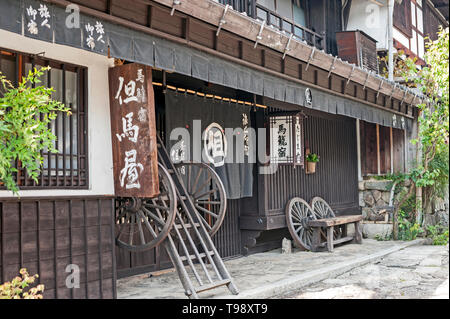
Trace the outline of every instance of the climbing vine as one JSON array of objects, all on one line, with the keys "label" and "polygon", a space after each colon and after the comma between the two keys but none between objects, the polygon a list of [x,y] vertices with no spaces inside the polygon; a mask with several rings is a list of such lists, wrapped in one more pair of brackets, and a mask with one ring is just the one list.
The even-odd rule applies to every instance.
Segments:
[{"label": "climbing vine", "polygon": [[43,162],[41,151],[47,150],[53,153],[58,151],[53,147],[56,137],[49,127],[49,123],[57,118],[57,112],[71,112],[60,102],[51,99],[53,89],[39,85],[41,76],[51,68],[46,67],[40,69],[36,68],[28,73],[15,88],[0,71],[0,86],[5,93],[0,96],[0,145],[0,184],[4,185],[16,195],[20,187],[16,183],[15,175],[18,171],[17,163],[27,170],[27,174],[37,183]]}]

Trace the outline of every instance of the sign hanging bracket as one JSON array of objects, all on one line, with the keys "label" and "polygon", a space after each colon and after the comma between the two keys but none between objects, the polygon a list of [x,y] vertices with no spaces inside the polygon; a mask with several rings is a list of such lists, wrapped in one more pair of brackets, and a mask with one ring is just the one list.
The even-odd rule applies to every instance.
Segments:
[{"label": "sign hanging bracket", "polygon": [[173,0],[172,8],[170,14],[172,17],[173,15],[175,10],[175,6],[179,5],[181,4],[181,0]]},{"label": "sign hanging bracket", "polygon": [[223,14],[219,22],[219,24],[216,34],[216,36],[218,36],[223,25],[227,23],[225,19],[225,16],[230,6],[231,5],[227,4],[224,9],[224,10]]},{"label": "sign hanging bracket", "polygon": [[381,80],[378,91],[376,97],[378,100],[381,91],[382,85],[383,87],[384,79],[381,79]]},{"label": "sign hanging bracket", "polygon": [[293,33],[291,33],[291,34],[286,45],[283,55],[282,59],[284,60],[287,53],[287,52],[291,50],[289,47],[292,39],[293,37]]},{"label": "sign hanging bracket", "polygon": [[393,95],[395,91],[396,87],[397,84],[395,82],[392,90],[392,91],[390,95],[390,100],[392,100]]},{"label": "sign hanging bracket", "polygon": [[363,90],[366,90],[367,83],[371,73],[371,72],[370,70],[367,74],[363,87]]},{"label": "sign hanging bracket", "polygon": [[335,68],[335,64],[337,60],[338,56],[335,56],[335,57],[332,63],[328,73],[328,78],[330,77],[332,72]]},{"label": "sign hanging bracket", "polygon": [[266,22],[264,19],[260,27],[260,29],[256,38],[255,45],[254,43],[254,48],[256,48],[260,40],[261,42],[262,38],[262,33],[265,26]]},{"label": "sign hanging bracket", "polygon": [[347,79],[346,87],[348,85],[354,72],[356,66],[357,65],[353,64],[352,69]]},{"label": "sign hanging bracket", "polygon": [[311,62],[313,61],[316,48],[317,47],[313,47],[313,49],[312,50],[306,66],[305,69],[305,71],[307,71]]},{"label": "sign hanging bracket", "polygon": [[404,102],[407,94],[407,91],[405,90],[403,97],[401,101],[401,104],[399,105],[403,105]]}]

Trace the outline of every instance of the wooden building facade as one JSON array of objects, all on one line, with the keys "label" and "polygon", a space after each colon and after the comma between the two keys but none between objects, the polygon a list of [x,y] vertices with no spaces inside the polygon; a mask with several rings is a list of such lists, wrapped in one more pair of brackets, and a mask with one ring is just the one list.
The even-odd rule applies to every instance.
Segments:
[{"label": "wooden building facade", "polygon": [[[412,137],[417,114],[414,106],[423,99],[413,92],[330,55],[337,50],[335,32],[341,29],[340,18],[334,16],[334,6],[340,7],[340,1],[309,1],[309,20],[317,24],[314,14],[321,17],[322,27],[306,24],[299,37],[292,20],[281,19],[292,32],[288,33],[269,27],[254,15],[241,13],[259,7],[252,1],[239,12],[213,0],[184,0],[179,5],[170,0],[143,1],[113,0],[46,1],[24,0],[20,1],[0,0],[0,70],[17,83],[26,68],[48,64],[54,67],[46,79],[49,86],[56,87],[56,98],[73,107],[76,118],[60,118],[52,128],[58,137],[59,155],[48,154],[40,183],[28,182],[25,170],[17,176],[21,191],[19,200],[5,190],[0,190],[0,281],[6,281],[22,267],[38,273],[47,288],[46,297],[66,298],[115,298],[115,278],[172,267],[168,255],[161,246],[138,254],[115,246],[115,202],[109,104],[108,71],[116,62],[145,64],[153,68],[153,81],[155,94],[156,130],[168,145],[170,132],[167,118],[177,113],[169,95],[189,96],[225,113],[209,119],[222,124],[234,115],[248,114],[249,128],[270,128],[272,118],[295,115],[301,118],[301,143],[297,159],[280,164],[274,173],[259,173],[268,165],[258,162],[246,172],[246,192],[228,198],[226,216],[221,228],[213,239],[222,257],[231,258],[279,247],[283,236],[289,236],[286,226],[285,205],[294,195],[309,201],[316,196],[324,198],[339,215],[359,213],[358,184],[363,133],[372,125],[400,131],[398,139],[405,143]],[[68,273],[66,266],[77,264],[81,272],[81,289],[67,289],[65,283]],[[315,174],[305,171],[304,157],[307,149],[321,157]],[[67,21],[75,21],[79,13],[79,28],[67,26]],[[48,20],[37,12],[44,6],[49,12]],[[32,21],[38,25],[36,33]],[[268,148],[266,154],[273,156]]]}]

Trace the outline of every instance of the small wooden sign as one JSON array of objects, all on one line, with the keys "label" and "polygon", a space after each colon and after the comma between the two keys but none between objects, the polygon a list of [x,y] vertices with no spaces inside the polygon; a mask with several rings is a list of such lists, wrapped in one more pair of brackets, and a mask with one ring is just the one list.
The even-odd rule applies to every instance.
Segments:
[{"label": "small wooden sign", "polygon": [[133,63],[114,67],[109,70],[110,110],[113,156],[115,195],[121,197],[135,197],[150,198],[159,194],[156,128],[155,123],[155,105],[152,81],[152,69],[147,66]]}]

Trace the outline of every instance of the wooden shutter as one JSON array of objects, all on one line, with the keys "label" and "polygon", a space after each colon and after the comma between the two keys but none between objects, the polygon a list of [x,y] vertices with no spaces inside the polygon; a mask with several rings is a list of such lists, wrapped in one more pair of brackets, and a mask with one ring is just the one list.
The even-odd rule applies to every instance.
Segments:
[{"label": "wooden shutter", "polygon": [[406,35],[411,38],[412,37],[411,18],[411,1],[409,0],[402,0],[400,5],[397,1],[395,1],[394,10],[394,18],[393,20],[394,26],[404,33]]}]

